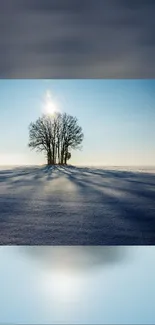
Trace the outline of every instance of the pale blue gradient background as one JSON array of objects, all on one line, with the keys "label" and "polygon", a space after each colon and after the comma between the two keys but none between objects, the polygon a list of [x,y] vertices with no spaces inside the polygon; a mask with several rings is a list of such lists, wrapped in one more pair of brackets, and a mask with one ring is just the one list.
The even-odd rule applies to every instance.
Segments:
[{"label": "pale blue gradient background", "polygon": [[[46,264],[30,256],[28,252],[31,248],[25,247],[25,252],[21,247],[0,247],[0,258],[1,262],[0,269],[0,324],[10,323],[11,324],[34,324],[50,323],[87,324],[155,324],[155,311],[154,307],[155,295],[155,277],[154,273],[155,265],[155,247],[123,247],[126,257],[117,263],[106,264],[102,264],[97,268],[89,267],[84,272],[83,268],[84,260],[81,264],[81,272],[75,270],[72,273],[72,291],[66,290],[67,299],[61,295],[61,291],[58,283],[54,283],[55,288],[59,287],[59,294],[53,290],[49,280],[46,276],[48,268]],[[50,269],[48,270],[51,274],[51,283],[53,274],[59,270],[63,274],[65,270],[64,266],[58,267],[57,271],[54,268],[58,262],[55,258],[51,263]],[[73,289],[78,287],[78,291]],[[53,247],[50,248],[52,253]]]},{"label": "pale blue gradient background", "polygon": [[43,101],[47,90],[50,90],[53,96],[59,103],[61,110],[78,117],[79,123],[83,128],[85,136],[83,144],[83,151],[73,153],[71,163],[79,165],[110,165],[114,166],[147,165],[155,165],[155,80],[0,80],[0,165],[41,164],[45,163],[44,155],[29,151],[27,146],[28,140],[28,126],[31,121],[35,121],[43,112]]}]

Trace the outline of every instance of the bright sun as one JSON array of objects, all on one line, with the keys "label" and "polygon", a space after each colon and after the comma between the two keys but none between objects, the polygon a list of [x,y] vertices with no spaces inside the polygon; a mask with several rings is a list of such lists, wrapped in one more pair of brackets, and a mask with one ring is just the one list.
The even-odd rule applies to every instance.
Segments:
[{"label": "bright sun", "polygon": [[46,114],[53,115],[57,112],[58,112],[58,106],[55,100],[53,99],[50,91],[47,91],[44,104],[44,111]]},{"label": "bright sun", "polygon": [[45,110],[47,114],[49,114],[53,115],[56,111],[56,107],[55,107],[54,103],[50,102],[47,102],[45,106]]}]

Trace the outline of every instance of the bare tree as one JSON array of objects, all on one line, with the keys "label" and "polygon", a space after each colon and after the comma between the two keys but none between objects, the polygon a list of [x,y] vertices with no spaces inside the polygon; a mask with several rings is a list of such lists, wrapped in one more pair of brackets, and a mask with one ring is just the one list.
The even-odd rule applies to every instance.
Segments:
[{"label": "bare tree", "polygon": [[67,161],[71,159],[71,153],[69,152],[67,152],[65,156],[65,160],[67,164]]},{"label": "bare tree", "polygon": [[29,127],[29,147],[38,151],[41,151],[45,153],[47,158],[47,164],[49,165],[58,163],[59,164],[67,164],[67,160],[71,159],[71,153],[69,152],[73,149],[79,149],[79,145],[82,143],[84,135],[83,136],[82,128],[78,126],[77,118],[66,114],[67,113],[61,114],[59,113],[52,116],[47,116],[43,115],[42,117],[37,119],[36,123],[31,123]]},{"label": "bare tree", "polygon": [[82,129],[79,125],[78,127],[78,121],[76,117],[73,117],[69,115],[67,115],[66,118],[66,127],[64,139],[65,160],[65,164],[67,163],[67,159],[68,151],[72,149],[78,149],[83,139],[83,134]]},{"label": "bare tree", "polygon": [[47,157],[47,162],[49,165],[53,163],[53,158],[51,145],[52,137],[52,132],[51,121],[52,120],[48,119],[45,115],[41,117],[43,118],[38,118],[38,119],[35,123],[31,123],[29,127],[29,147],[45,153]]}]

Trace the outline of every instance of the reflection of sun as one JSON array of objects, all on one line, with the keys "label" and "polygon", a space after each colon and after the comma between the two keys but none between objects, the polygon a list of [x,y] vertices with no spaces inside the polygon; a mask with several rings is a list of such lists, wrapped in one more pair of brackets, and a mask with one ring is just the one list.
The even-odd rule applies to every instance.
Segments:
[{"label": "reflection of sun", "polygon": [[78,296],[78,293],[79,287],[77,279],[74,278],[72,274],[68,273],[61,272],[59,271],[60,272],[55,272],[51,274],[50,272],[46,272],[44,275],[43,282],[42,281],[44,292],[45,292],[47,296],[52,295],[54,299],[56,299],[59,301],[69,301]]},{"label": "reflection of sun", "polygon": [[44,111],[46,114],[53,115],[57,112],[58,112],[58,106],[55,100],[53,99],[51,94],[50,91],[47,91],[45,99],[44,107]]}]

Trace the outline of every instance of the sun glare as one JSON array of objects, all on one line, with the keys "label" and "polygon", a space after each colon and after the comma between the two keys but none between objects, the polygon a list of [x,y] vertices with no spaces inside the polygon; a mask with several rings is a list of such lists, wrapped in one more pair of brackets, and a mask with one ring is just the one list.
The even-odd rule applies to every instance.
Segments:
[{"label": "sun glare", "polygon": [[73,297],[74,297],[78,296],[79,286],[77,279],[74,279],[73,275],[69,273],[65,274],[63,273],[65,272],[59,272],[59,271],[54,274],[50,274],[50,272],[48,272],[45,274],[42,282],[43,286],[45,292],[48,297],[52,295],[54,299],[56,299],[59,301],[69,301],[73,299]]},{"label": "sun glare", "polygon": [[51,92],[49,91],[46,92],[46,93],[44,105],[44,113],[46,114],[53,115],[57,112],[59,111],[58,104],[56,101],[52,96]]}]

